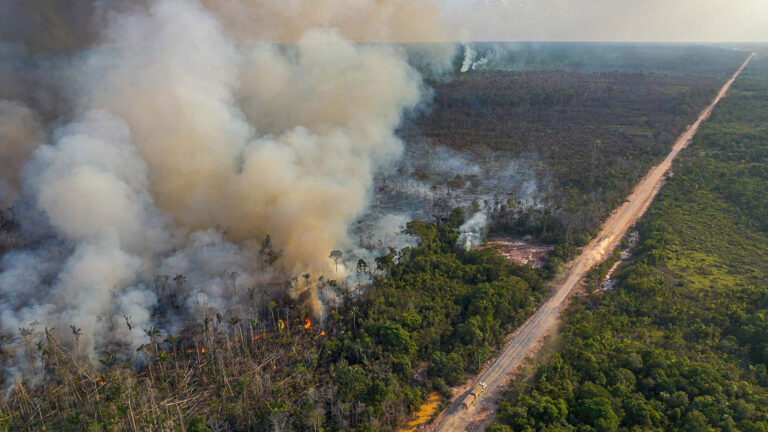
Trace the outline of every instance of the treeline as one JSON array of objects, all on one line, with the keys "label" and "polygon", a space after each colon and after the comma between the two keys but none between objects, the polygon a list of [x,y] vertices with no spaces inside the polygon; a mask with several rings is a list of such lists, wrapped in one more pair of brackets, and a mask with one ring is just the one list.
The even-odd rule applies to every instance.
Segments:
[{"label": "treeline", "polygon": [[539,368],[530,383],[516,383],[500,404],[497,418],[487,431],[689,431],[694,432],[727,431],[761,432],[768,430],[768,260],[767,190],[768,186],[768,61],[759,58],[748,68],[675,166],[674,173],[638,226],[641,237],[634,259],[620,271],[617,289],[578,300],[565,315],[559,352]]},{"label": "treeline", "polygon": [[[666,44],[627,43],[549,42],[476,42],[469,44],[475,53],[474,60],[481,62],[476,66],[477,70],[491,69],[502,70],[562,70],[585,71],[653,71],[669,73],[711,73],[730,61],[736,62],[743,57],[741,52],[735,51],[727,47],[721,47],[687,44],[674,45]],[[460,71],[465,56],[458,55],[454,64],[454,71]],[[756,49],[755,45],[742,47],[746,49]],[[725,73],[730,72],[727,67],[719,70]]]},{"label": "treeline", "polygon": [[[393,430],[404,423],[431,390],[447,392],[447,385],[461,383],[467,374],[476,372],[499,346],[503,339],[530,315],[544,295],[541,272],[509,263],[492,250],[464,250],[456,245],[458,227],[464,222],[463,212],[458,210],[436,223],[412,222],[406,230],[421,239],[419,245],[382,256],[373,263],[359,262],[360,281],[370,272],[372,284],[343,290],[342,307],[327,312],[326,322],[321,325],[304,316],[303,307],[287,298],[272,300],[263,310],[254,310],[250,316],[235,316],[222,311],[208,310],[182,334],[170,335],[153,328],[145,330],[150,343],[129,349],[136,351],[134,359],[123,361],[111,353],[103,353],[99,369],[82,360],[76,360],[54,330],[39,335],[27,330],[22,336],[29,363],[33,366],[0,404],[0,430],[98,430],[235,431],[368,431]],[[12,334],[3,336],[0,355],[7,356],[11,351]]]}]

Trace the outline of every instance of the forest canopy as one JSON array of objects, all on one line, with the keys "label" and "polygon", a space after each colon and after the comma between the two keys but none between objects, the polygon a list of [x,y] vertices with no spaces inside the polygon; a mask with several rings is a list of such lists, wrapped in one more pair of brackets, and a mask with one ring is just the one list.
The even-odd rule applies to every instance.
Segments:
[{"label": "forest canopy", "polygon": [[565,316],[559,352],[539,368],[531,382],[516,384],[500,404],[498,418],[487,431],[768,431],[768,325],[765,319],[768,308],[768,233],[767,214],[768,162],[768,61],[759,57],[745,71],[674,167],[674,173],[638,226],[641,238],[633,259],[621,269],[616,289],[592,295],[575,303]]}]

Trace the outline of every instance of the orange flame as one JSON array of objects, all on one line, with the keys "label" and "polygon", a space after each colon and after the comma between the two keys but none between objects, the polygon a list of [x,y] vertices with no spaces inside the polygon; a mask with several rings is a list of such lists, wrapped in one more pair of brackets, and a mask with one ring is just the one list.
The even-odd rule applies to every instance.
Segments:
[{"label": "orange flame", "polygon": [[201,351],[199,352],[204,353],[206,352],[204,347],[201,347]]},{"label": "orange flame", "polygon": [[311,326],[311,321],[309,317],[307,317],[305,318],[304,327],[305,329],[309,329]]},{"label": "orange flame", "polygon": [[320,334],[320,336],[325,336],[326,334],[324,330],[322,330]]}]

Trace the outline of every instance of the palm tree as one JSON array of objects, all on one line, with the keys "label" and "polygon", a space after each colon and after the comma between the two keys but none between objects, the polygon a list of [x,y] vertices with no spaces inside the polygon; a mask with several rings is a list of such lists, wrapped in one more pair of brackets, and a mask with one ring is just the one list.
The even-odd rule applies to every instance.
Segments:
[{"label": "palm tree", "polygon": [[243,338],[239,338],[240,334],[239,329],[240,328],[238,324],[240,323],[241,319],[237,314],[233,314],[229,320],[228,321],[236,343],[238,342],[238,339],[242,339]]},{"label": "palm tree", "polygon": [[339,250],[334,250],[330,252],[330,254],[329,258],[333,258],[335,265],[336,276],[338,272],[338,264],[339,260],[343,257],[343,253]]},{"label": "palm tree", "polygon": [[368,267],[368,265],[366,261],[362,259],[359,259],[357,263],[356,269],[358,274],[359,280],[359,284],[362,285],[362,278],[363,274],[367,271]]},{"label": "palm tree", "polygon": [[159,329],[155,327],[151,327],[148,329],[144,330],[145,334],[150,338],[151,345],[152,344],[155,351],[156,353],[158,350],[158,340],[161,335],[161,333]]},{"label": "palm tree", "polygon": [[273,323],[273,326],[277,325],[276,324],[274,310],[277,305],[275,301],[274,300],[270,300],[269,304],[269,308],[271,315]]},{"label": "palm tree", "polygon": [[173,293],[171,296],[171,302],[172,306],[177,307],[176,300],[177,297],[182,291],[183,286],[187,279],[183,274],[177,274],[173,279],[176,285]]},{"label": "palm tree", "polygon": [[261,270],[263,270],[263,258],[265,255],[269,261],[270,256],[272,252],[272,243],[271,236],[267,235],[261,245],[259,252],[259,256],[261,263]]},{"label": "palm tree", "polygon": [[77,327],[74,325],[70,325],[71,330],[74,336],[75,344],[75,350],[77,351],[79,343],[79,339],[82,333],[82,329]]},{"label": "palm tree", "polygon": [[32,364],[34,363],[34,359],[32,346],[31,337],[34,333],[33,329],[22,327],[18,329],[21,336],[24,342],[26,356],[29,363]]},{"label": "palm tree", "polygon": [[104,353],[104,358],[98,361],[108,369],[117,364],[117,358],[112,354],[108,352]]},{"label": "palm tree", "polygon": [[171,350],[174,354],[176,350],[176,346],[179,341],[179,337],[172,335],[174,334],[168,334],[168,336],[162,342],[167,343],[171,346]]},{"label": "palm tree", "polygon": [[356,316],[359,310],[357,305],[353,305],[350,309],[351,313],[352,311],[353,319],[353,328],[357,329],[356,328]]}]

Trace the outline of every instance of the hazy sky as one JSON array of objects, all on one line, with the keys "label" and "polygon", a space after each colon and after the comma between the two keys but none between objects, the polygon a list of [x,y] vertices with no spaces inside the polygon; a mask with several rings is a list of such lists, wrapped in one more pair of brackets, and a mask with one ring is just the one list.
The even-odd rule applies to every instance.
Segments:
[{"label": "hazy sky", "polygon": [[556,40],[597,41],[768,41],[768,0],[438,0],[443,4],[446,15],[452,23],[459,27],[462,38],[475,40]]}]

